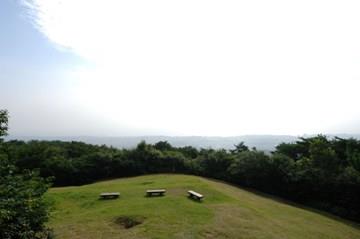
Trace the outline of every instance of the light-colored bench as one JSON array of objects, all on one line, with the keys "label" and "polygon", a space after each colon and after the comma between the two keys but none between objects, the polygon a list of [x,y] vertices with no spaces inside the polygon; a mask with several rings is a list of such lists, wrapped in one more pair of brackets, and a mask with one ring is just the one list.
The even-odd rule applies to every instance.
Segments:
[{"label": "light-colored bench", "polygon": [[100,196],[101,199],[115,199],[119,197],[120,195],[120,193],[118,192],[104,192],[106,193],[101,193]]},{"label": "light-colored bench", "polygon": [[195,198],[193,199],[201,200],[204,196],[201,194],[191,190],[189,190],[188,193],[190,198]]},{"label": "light-colored bench", "polygon": [[150,196],[154,195],[163,196],[165,194],[166,190],[164,189],[154,189],[150,190],[146,190],[146,195],[150,197]]}]

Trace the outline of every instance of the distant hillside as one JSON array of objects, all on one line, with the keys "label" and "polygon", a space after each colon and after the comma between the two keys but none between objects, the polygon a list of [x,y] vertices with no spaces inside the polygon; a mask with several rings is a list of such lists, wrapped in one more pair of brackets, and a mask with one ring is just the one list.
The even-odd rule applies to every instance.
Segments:
[{"label": "distant hillside", "polygon": [[[255,147],[260,150],[269,151],[274,150],[275,146],[283,142],[287,143],[296,141],[298,137],[297,136],[283,135],[242,135],[244,136],[224,137],[214,137],[192,136],[145,136],[123,137],[94,137],[90,136],[58,137],[18,136],[11,136],[7,137],[7,140],[16,139],[28,141],[33,139],[44,140],[78,141],[81,141],[86,143],[100,145],[104,145],[102,144],[119,148],[134,148],[140,141],[144,140],[148,143],[152,144],[161,141],[167,141],[176,147],[191,146],[198,148],[210,148],[219,149],[217,148],[231,149],[236,144],[242,141],[249,147]],[[356,138],[360,138],[360,135],[339,134],[338,137],[348,138],[352,137]],[[301,137],[309,137],[313,135],[305,135]],[[330,135],[332,138],[334,135]]]}]

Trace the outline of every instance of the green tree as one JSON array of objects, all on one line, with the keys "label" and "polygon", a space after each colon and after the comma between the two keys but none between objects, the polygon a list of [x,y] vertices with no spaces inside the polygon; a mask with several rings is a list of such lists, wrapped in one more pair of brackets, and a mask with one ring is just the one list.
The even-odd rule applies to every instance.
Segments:
[{"label": "green tree", "polygon": [[201,151],[202,153],[197,159],[199,165],[200,173],[203,175],[213,177],[213,178],[224,179],[227,177],[227,170],[229,166],[230,166],[232,162],[233,156],[228,154],[226,150],[223,149],[219,150],[215,150],[211,149],[207,150],[206,149],[202,149]]},{"label": "green tree", "polygon": [[1,143],[3,139],[2,138],[2,137],[7,135],[8,125],[8,111],[6,110],[0,110],[0,143]]},{"label": "green tree", "polygon": [[334,149],[332,148],[330,143],[326,138],[322,137],[315,137],[311,142],[309,148],[310,158],[312,161],[313,165],[315,168],[319,168],[328,172],[332,172],[335,170],[337,170],[340,164],[340,160],[338,158]]},{"label": "green tree", "polygon": [[155,149],[163,151],[168,150],[172,150],[173,148],[171,144],[166,141],[161,141],[157,142],[154,146]]},{"label": "green tree", "polygon": [[352,167],[360,172],[360,152],[354,152],[349,158],[351,166],[354,166]]},{"label": "green tree", "polygon": [[[44,224],[48,219],[48,208],[49,206],[45,201],[43,196],[50,184],[45,180],[39,177],[36,173],[26,170],[19,172],[18,170],[8,157],[2,148],[2,139],[0,142],[0,238],[5,239],[32,239],[49,238],[49,234]],[[0,115],[0,138],[7,134],[7,124],[8,120],[7,111],[1,111]]]},{"label": "green tree", "polygon": [[230,176],[232,181],[241,185],[250,186],[257,187],[255,188],[266,190],[270,188],[269,179],[271,178],[270,171],[271,167],[270,166],[270,160],[269,156],[265,155],[265,153],[260,151],[244,151],[237,155],[228,169],[228,173]]},{"label": "green tree", "polygon": [[237,154],[242,152],[249,151],[249,148],[243,143],[245,142],[241,142],[239,143],[235,145],[234,144],[235,149],[229,151],[233,154]]}]

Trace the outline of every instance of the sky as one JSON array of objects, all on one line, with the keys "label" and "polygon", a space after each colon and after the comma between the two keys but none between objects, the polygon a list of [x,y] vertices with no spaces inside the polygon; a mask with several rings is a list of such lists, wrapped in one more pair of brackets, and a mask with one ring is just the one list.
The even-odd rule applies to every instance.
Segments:
[{"label": "sky", "polygon": [[250,1],[230,0],[24,0],[0,0],[0,108],[8,109],[10,114],[10,135],[29,136],[113,136],[174,135],[230,136],[250,134],[285,134],[294,135],[313,134],[360,133],[360,43],[360,2],[356,0],[305,0],[301,1],[283,0],[256,0]]}]

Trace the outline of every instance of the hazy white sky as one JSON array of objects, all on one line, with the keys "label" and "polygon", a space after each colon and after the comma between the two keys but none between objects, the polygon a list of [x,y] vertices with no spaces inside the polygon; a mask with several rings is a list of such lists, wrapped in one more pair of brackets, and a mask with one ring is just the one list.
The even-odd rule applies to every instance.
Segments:
[{"label": "hazy white sky", "polygon": [[[80,56],[84,61],[61,70],[59,80],[65,82],[56,94],[59,95],[54,106],[50,104],[44,107],[54,107],[53,112],[59,122],[56,131],[49,123],[49,130],[42,128],[44,134],[128,135],[137,134],[204,135],[277,134],[330,133],[359,133],[360,103],[360,0],[305,0],[301,1],[281,0],[254,0],[250,1],[228,0],[63,0],[33,0],[22,2],[26,7],[29,18],[40,32],[60,51]],[[36,128],[37,116],[32,116]]]}]

